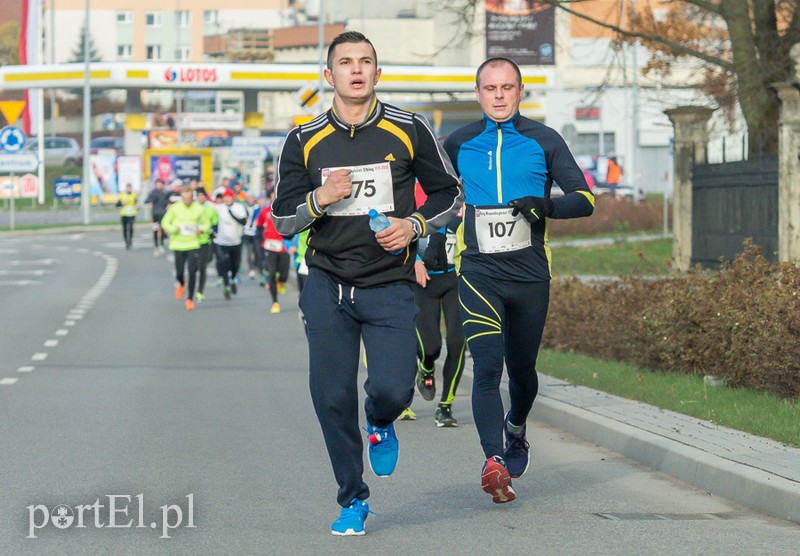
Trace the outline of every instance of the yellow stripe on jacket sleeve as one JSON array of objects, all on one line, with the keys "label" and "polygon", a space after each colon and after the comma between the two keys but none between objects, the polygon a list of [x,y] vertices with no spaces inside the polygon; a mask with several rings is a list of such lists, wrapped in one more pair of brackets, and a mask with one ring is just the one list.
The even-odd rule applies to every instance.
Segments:
[{"label": "yellow stripe on jacket sleeve", "polygon": [[595,198],[594,194],[588,191],[585,191],[581,190],[577,192],[583,195],[588,199],[592,206],[593,208],[595,205]]},{"label": "yellow stripe on jacket sleeve", "polygon": [[322,129],[311,137],[311,138],[307,143],[304,148],[304,163],[307,167],[308,159],[311,149],[315,146],[322,140],[329,135],[335,131],[333,127],[330,123]]},{"label": "yellow stripe on jacket sleeve", "polygon": [[416,212],[412,214],[411,213],[410,218],[413,218],[421,224],[420,233],[420,237],[424,237],[427,232],[427,225],[425,219],[422,215]]},{"label": "yellow stripe on jacket sleeve", "polygon": [[414,150],[409,136],[400,128],[386,119],[382,119],[376,126],[394,135],[400,139],[407,148],[412,159],[414,158]]},{"label": "yellow stripe on jacket sleeve", "polygon": [[320,213],[318,214],[314,209],[313,192],[307,193],[306,201],[308,208],[310,214],[315,218],[319,218],[323,215]]}]

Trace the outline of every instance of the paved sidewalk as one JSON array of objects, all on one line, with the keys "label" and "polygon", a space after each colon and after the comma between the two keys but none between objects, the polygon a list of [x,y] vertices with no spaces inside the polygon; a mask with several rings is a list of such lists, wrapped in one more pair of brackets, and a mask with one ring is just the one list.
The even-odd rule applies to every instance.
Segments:
[{"label": "paved sidewalk", "polygon": [[800,450],[766,439],[642,403],[621,398],[585,387],[574,385],[540,373],[540,393],[534,406],[533,417],[560,428],[714,494],[775,517],[800,523]]}]

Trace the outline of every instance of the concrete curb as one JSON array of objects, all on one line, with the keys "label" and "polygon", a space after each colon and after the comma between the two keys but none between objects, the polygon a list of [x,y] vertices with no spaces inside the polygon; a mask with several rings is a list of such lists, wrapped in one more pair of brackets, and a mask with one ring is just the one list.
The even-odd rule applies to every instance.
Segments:
[{"label": "concrete curb", "polygon": [[800,484],[766,471],[714,455],[697,448],[652,433],[582,408],[540,394],[535,403],[532,416],[544,422],[596,443],[608,449],[716,495],[723,497],[776,518],[800,523]]}]

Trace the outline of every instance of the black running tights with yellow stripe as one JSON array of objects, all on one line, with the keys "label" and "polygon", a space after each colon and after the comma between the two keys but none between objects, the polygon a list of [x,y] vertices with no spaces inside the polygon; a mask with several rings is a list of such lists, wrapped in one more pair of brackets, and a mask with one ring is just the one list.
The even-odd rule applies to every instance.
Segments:
[{"label": "black running tights with yellow stripe", "polygon": [[460,317],[458,298],[458,281],[455,271],[443,273],[431,273],[426,288],[415,285],[415,300],[420,311],[416,320],[418,344],[418,358],[425,369],[432,370],[441,353],[442,345],[442,337],[440,325],[442,315],[444,316],[446,339],[446,354],[443,366],[440,403],[444,405],[452,405],[464,366],[466,345]]},{"label": "black running tights with yellow stripe", "polygon": [[538,379],[535,366],[547,314],[549,299],[549,282],[521,282],[502,280],[468,272],[459,277],[459,297],[464,331],[473,361],[473,385],[472,402],[474,419],[486,458],[503,454],[503,430],[504,412],[499,388],[505,360],[509,378],[510,420],[516,424],[525,424],[538,392]]}]

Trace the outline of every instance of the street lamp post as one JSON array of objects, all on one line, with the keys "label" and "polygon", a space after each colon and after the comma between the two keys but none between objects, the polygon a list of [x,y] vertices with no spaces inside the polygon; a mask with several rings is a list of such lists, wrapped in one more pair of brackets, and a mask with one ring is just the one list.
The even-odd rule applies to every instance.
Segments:
[{"label": "street lamp post", "polygon": [[324,33],[325,25],[324,20],[325,0],[320,0],[320,4],[318,18],[318,55],[319,71],[318,92],[319,98],[318,103],[320,115],[325,111],[324,92],[324,84],[323,71],[325,66],[324,51]]},{"label": "street lamp post", "polygon": [[[54,65],[55,63],[55,46],[54,42],[55,36],[55,0],[51,0],[50,5],[50,32],[49,36],[50,58],[50,63]],[[55,118],[55,90],[52,86],[49,90],[50,102],[51,128],[51,136],[55,136],[56,131],[55,130],[56,125]]]},{"label": "street lamp post", "polygon": [[85,0],[85,15],[83,45],[84,53],[84,76],[83,99],[83,166],[81,196],[81,200],[83,212],[83,223],[87,226],[90,222],[90,147],[91,136],[90,132],[91,98],[89,40],[90,6],[90,0]]}]

